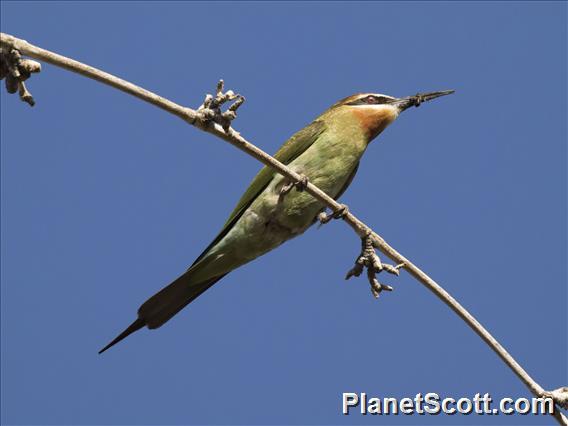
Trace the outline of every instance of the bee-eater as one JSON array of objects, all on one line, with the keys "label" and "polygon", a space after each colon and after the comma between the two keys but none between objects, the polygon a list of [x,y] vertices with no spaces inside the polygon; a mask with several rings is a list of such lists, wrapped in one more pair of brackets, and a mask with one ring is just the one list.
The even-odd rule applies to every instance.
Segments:
[{"label": "bee-eater", "polygon": [[[241,198],[218,235],[185,273],[150,298],[139,307],[137,319],[125,330],[99,352],[103,352],[129,335],[145,326],[153,330],[161,326],[231,271],[274,249],[286,241],[306,231],[316,220],[318,215],[326,207],[307,192],[290,190],[290,181],[269,167],[264,167],[256,176]],[[398,117],[401,112],[412,106],[418,106],[422,102],[453,93],[449,90],[400,98],[374,93],[355,94],[339,101],[326,110],[310,124],[293,135],[277,152],[274,157],[336,199],[340,197],[353,180],[361,158],[370,142]]]}]

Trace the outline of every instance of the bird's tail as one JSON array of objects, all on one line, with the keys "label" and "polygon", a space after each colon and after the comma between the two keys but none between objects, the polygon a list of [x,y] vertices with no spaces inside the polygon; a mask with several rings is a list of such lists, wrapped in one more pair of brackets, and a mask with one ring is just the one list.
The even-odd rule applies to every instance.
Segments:
[{"label": "bird's tail", "polygon": [[111,347],[125,338],[131,334],[145,326],[144,322],[141,318],[137,318],[130,326],[121,333],[97,353],[101,354]]},{"label": "bird's tail", "polygon": [[158,292],[141,305],[138,311],[138,318],[126,329],[107,345],[99,351],[99,355],[131,334],[145,326],[151,329],[158,328],[170,319],[186,306],[202,294],[214,284],[221,279],[224,275],[210,279],[202,283],[197,284],[191,283],[191,270],[182,275],[169,285]]}]

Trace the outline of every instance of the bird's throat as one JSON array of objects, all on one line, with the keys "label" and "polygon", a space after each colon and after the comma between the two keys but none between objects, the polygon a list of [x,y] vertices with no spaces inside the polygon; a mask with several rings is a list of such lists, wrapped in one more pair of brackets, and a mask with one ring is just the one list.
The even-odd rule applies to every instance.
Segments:
[{"label": "bird's throat", "polygon": [[354,108],[353,113],[359,123],[369,142],[370,142],[375,138],[398,117],[398,112],[393,108],[389,107],[387,108]]}]

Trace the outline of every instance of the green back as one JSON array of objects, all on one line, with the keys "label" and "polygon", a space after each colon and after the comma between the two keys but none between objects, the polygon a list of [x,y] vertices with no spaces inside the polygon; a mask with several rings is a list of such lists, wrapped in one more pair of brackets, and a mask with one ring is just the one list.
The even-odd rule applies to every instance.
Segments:
[{"label": "green back", "polygon": [[[270,183],[277,172],[265,165],[255,177],[228,218],[221,231],[211,243],[195,261],[192,266],[199,262],[207,253],[214,246],[228,233],[246,210]],[[286,141],[274,156],[279,161],[286,165],[290,163],[309,148],[319,137],[325,131],[325,125],[323,121],[316,120],[309,125],[299,131]]]}]

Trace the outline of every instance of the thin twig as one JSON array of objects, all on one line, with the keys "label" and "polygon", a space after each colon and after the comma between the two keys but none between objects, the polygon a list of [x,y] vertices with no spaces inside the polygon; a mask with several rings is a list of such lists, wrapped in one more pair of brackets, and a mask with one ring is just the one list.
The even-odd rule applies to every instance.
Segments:
[{"label": "thin twig", "polygon": [[[544,390],[517,362],[505,349],[465,308],[429,276],[392,247],[381,237],[351,213],[345,213],[345,207],[336,201],[312,183],[306,182],[305,177],[295,172],[246,140],[236,131],[230,127],[225,129],[216,122],[202,120],[198,111],[180,105],[124,80],[90,66],[38,47],[10,35],[0,33],[0,45],[18,50],[22,54],[49,63],[103,83],[141,99],[179,117],[185,121],[230,143],[292,181],[304,186],[304,190],[328,207],[335,213],[341,215],[343,220],[355,231],[360,238],[369,238],[373,245],[398,264],[403,264],[406,270],[447,305],[477,333],[512,370],[536,397],[553,397],[556,404],[562,404],[562,398],[566,399],[565,392],[560,392],[563,388],[550,392]],[[553,416],[562,425],[568,425],[568,418],[556,408]]]}]

